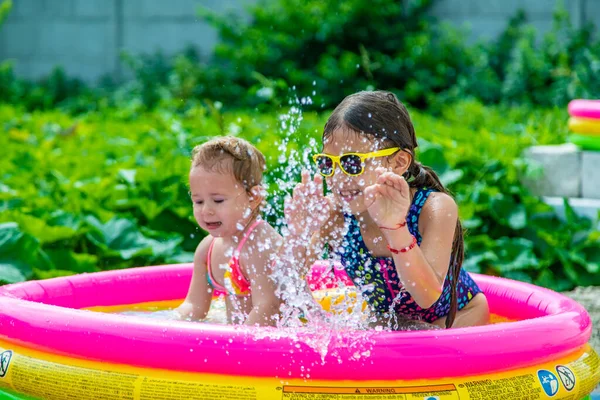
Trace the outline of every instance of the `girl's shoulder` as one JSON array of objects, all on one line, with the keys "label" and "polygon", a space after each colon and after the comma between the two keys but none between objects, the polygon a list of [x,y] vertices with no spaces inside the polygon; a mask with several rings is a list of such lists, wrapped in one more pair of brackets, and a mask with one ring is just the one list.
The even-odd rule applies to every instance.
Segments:
[{"label": "girl's shoulder", "polygon": [[446,193],[437,191],[431,191],[422,205],[422,207],[419,219],[419,227],[421,232],[424,234],[428,227],[441,222],[455,224],[458,217],[458,207],[453,197]]},{"label": "girl's shoulder", "polygon": [[280,242],[279,244],[280,246],[282,242],[282,238],[278,231],[270,224],[266,220],[262,220],[264,221],[258,225],[250,235],[255,234],[254,238],[249,237],[248,241],[255,241],[258,239],[267,239],[274,240]]},{"label": "girl's shoulder", "polygon": [[207,236],[203,238],[196,248],[194,255],[194,263],[196,266],[201,265],[205,265],[210,247],[214,239],[211,235],[207,235]]},{"label": "girl's shoulder", "polygon": [[246,241],[240,251],[240,259],[242,262],[248,260],[251,256],[256,255],[260,256],[262,254],[267,255],[278,252],[283,242],[282,238],[275,228],[270,225],[265,219],[263,222],[259,224],[249,233]]}]

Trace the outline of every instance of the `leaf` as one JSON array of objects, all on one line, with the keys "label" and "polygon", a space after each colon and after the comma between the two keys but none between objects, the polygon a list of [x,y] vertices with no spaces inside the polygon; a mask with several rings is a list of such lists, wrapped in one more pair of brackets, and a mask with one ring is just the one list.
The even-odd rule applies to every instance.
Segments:
[{"label": "leaf", "polygon": [[82,225],[82,219],[80,216],[72,214],[62,210],[57,210],[50,215],[48,220],[48,224],[53,226],[57,226],[69,228],[73,231],[79,231]]},{"label": "leaf", "polygon": [[[4,223],[0,225],[0,263],[6,267],[2,270],[8,275],[6,277],[0,276],[0,280],[8,281],[23,277],[28,279],[31,275],[33,266],[38,265],[47,265],[46,260],[41,255],[39,242],[33,237],[20,231],[17,223]],[[19,270],[19,275],[15,274],[15,270]],[[7,266],[11,266],[10,270]]]},{"label": "leaf", "polygon": [[[4,184],[0,183],[0,194],[6,194],[12,196],[17,194],[17,192],[8,186]],[[6,198],[8,198],[7,196]]]},{"label": "leaf", "polygon": [[419,148],[418,158],[421,163],[431,168],[439,175],[443,175],[449,168],[448,164],[446,160],[442,146],[430,142],[426,140],[419,140]]},{"label": "leaf", "polygon": [[526,210],[523,204],[517,204],[510,198],[501,194],[496,196],[492,199],[491,210],[494,215],[496,215],[499,220],[514,229],[523,229],[527,224],[527,217]]},{"label": "leaf", "polygon": [[508,222],[510,227],[516,230],[523,229],[527,224],[527,219],[525,207],[520,204],[518,206],[513,208],[513,209],[510,213],[508,218]]},{"label": "leaf", "polygon": [[90,254],[78,254],[68,249],[51,249],[45,251],[53,265],[52,270],[59,270],[72,271],[76,273],[95,272],[100,270],[97,266],[98,260],[97,256]]},{"label": "leaf", "polygon": [[116,217],[103,224],[94,217],[90,216],[85,219],[93,229],[87,236],[90,240],[105,251],[107,255],[119,255],[122,259],[127,260],[141,256],[150,256],[163,257],[173,253],[174,249],[181,243],[182,237],[172,237],[160,241],[148,238],[143,235],[132,221],[122,218]]},{"label": "leaf", "polygon": [[579,223],[580,219],[580,217],[576,214],[574,210],[570,204],[567,198],[563,198],[563,203],[565,215],[566,220],[568,224],[575,224]]},{"label": "leaf", "polygon": [[453,169],[445,172],[440,175],[440,179],[444,186],[449,186],[456,182],[457,182],[464,176],[464,172],[462,170],[458,169]]},{"label": "leaf", "polygon": [[0,261],[0,282],[9,283],[14,283],[21,282],[26,280],[26,276],[21,272],[21,269],[14,265],[2,263]]},{"label": "leaf", "polygon": [[479,273],[483,272],[481,268],[482,264],[492,264],[498,260],[497,255],[490,251],[487,251],[480,254],[468,255],[463,263],[463,268],[470,272]]},{"label": "leaf", "polygon": [[530,275],[523,271],[509,271],[503,276],[509,279],[511,279],[525,282],[529,283],[533,283],[533,279]]},{"label": "leaf", "polygon": [[29,215],[27,215],[15,210],[14,211],[3,214],[2,219],[9,220],[15,222],[19,225],[20,230],[36,238],[41,244],[51,243],[72,238],[77,235],[77,231],[70,228],[71,227],[57,226],[50,226],[47,222],[40,218]]},{"label": "leaf", "polygon": [[578,282],[579,277],[577,272],[572,262],[569,252],[565,249],[557,248],[556,251],[557,254],[562,263],[562,267],[564,272],[571,281],[575,283]]},{"label": "leaf", "polygon": [[136,181],[136,178],[137,170],[133,169],[122,169],[118,171],[118,175],[119,177],[130,185],[134,185]]},{"label": "leaf", "polygon": [[193,262],[194,257],[194,253],[192,252],[182,252],[172,256],[167,256],[165,261],[169,263],[189,263]]},{"label": "leaf", "polygon": [[533,269],[539,268],[539,261],[533,252],[533,242],[527,239],[521,238],[502,238],[497,241],[497,246],[496,254],[498,254],[498,260],[497,265],[501,272],[506,273],[510,271]]},{"label": "leaf", "polygon": [[549,269],[544,269],[538,276],[535,280],[534,283],[537,285],[548,288],[552,289],[556,289],[557,285],[557,280],[554,275]]},{"label": "leaf", "polygon": [[596,274],[600,273],[600,263],[594,262],[587,262],[585,265],[586,270],[591,274]]},{"label": "leaf", "polygon": [[481,218],[471,218],[469,219],[461,220],[461,223],[464,229],[475,229],[480,227],[484,224]]},{"label": "leaf", "polygon": [[55,269],[49,270],[42,270],[35,268],[34,269],[34,277],[37,279],[49,279],[58,277],[69,276],[76,274],[76,271],[66,270]]}]

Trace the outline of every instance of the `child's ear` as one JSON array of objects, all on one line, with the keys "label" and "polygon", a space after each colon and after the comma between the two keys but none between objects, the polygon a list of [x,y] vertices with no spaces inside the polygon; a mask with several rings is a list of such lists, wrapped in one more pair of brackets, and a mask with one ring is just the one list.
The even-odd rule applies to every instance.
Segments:
[{"label": "child's ear", "polygon": [[256,185],[250,189],[250,196],[249,194],[250,201],[253,207],[257,206],[261,204],[265,197],[265,192],[264,188],[260,185]]},{"label": "child's ear", "polygon": [[391,156],[390,165],[392,167],[393,171],[400,175],[402,175],[407,171],[410,166],[412,162],[412,154],[407,151],[401,150]]}]

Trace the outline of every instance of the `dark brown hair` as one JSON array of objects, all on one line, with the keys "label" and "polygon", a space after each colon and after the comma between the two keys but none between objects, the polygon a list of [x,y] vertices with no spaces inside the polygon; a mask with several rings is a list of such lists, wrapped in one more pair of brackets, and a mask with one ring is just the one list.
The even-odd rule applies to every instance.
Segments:
[{"label": "dark brown hair", "polygon": [[[338,105],[329,118],[325,126],[323,134],[324,139],[331,136],[336,129],[348,129],[357,133],[384,140],[388,145],[400,147],[412,155],[412,161],[405,175],[410,186],[417,188],[426,187],[450,195],[435,172],[431,168],[424,166],[415,160],[414,152],[418,145],[414,128],[407,109],[397,98],[393,93],[385,91],[363,91],[348,96]],[[458,219],[453,242],[450,264],[451,296],[450,310],[446,322],[446,328],[452,327],[457,310],[457,297],[456,288],[459,274],[464,258],[464,246],[463,229]]]},{"label": "dark brown hair", "polygon": [[[195,147],[192,152],[192,168],[200,166],[206,170],[224,172],[229,168],[237,181],[243,185],[246,191],[250,191],[251,188],[262,183],[264,169],[266,164],[264,155],[254,146],[245,140],[230,136],[218,137]],[[231,163],[223,163],[231,159]]]}]

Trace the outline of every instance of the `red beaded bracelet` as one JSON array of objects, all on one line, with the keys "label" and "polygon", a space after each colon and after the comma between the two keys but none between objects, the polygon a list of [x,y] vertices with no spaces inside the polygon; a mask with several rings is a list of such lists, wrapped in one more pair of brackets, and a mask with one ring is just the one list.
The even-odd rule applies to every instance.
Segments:
[{"label": "red beaded bracelet", "polygon": [[389,250],[391,252],[395,254],[404,253],[409,251],[414,248],[417,244],[417,240],[415,236],[411,236],[413,237],[412,243],[409,246],[402,248],[398,250],[391,247],[390,247],[388,243],[387,247]]},{"label": "red beaded bracelet", "polygon": [[379,225],[379,229],[392,230],[396,230],[401,228],[405,226],[406,226],[406,221],[403,222],[398,224],[393,228],[391,228],[380,226]]}]

